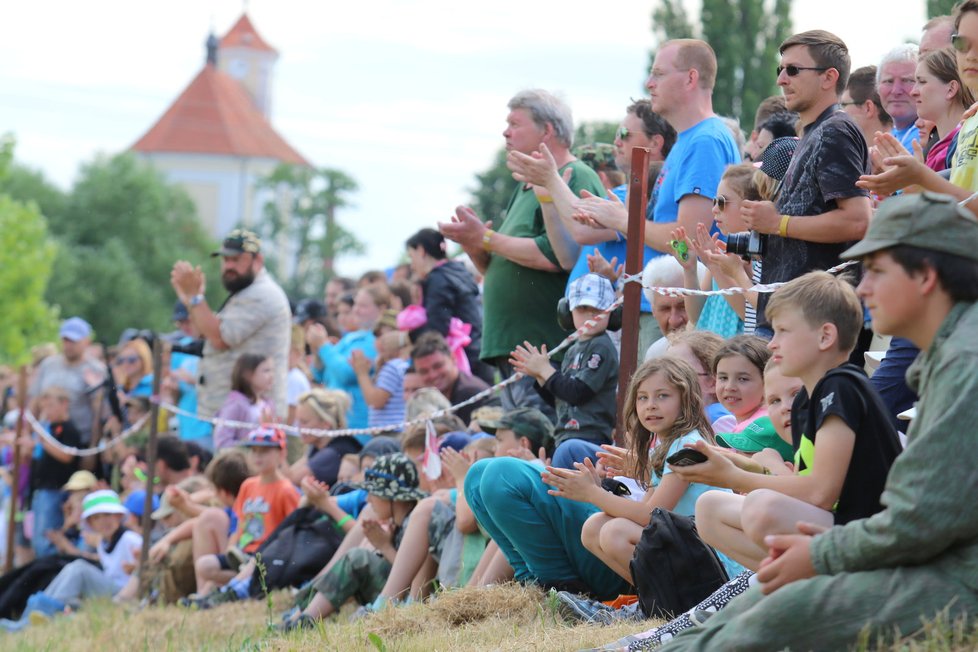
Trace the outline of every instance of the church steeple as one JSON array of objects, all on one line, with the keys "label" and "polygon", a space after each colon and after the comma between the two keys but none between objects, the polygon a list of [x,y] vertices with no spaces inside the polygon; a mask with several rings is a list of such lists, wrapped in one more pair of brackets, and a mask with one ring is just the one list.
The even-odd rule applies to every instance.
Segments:
[{"label": "church steeple", "polygon": [[224,37],[220,38],[218,68],[240,82],[256,107],[266,118],[270,120],[271,102],[271,84],[274,65],[278,58],[278,52],[258,34],[247,15],[244,12],[235,24]]}]

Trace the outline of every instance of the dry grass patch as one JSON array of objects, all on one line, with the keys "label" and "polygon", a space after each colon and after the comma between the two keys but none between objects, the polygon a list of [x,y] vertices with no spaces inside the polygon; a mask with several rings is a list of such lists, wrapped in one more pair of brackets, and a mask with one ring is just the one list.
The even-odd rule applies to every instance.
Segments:
[{"label": "dry grass patch", "polygon": [[[511,584],[497,587],[448,591],[429,603],[387,609],[357,622],[347,622],[352,609],[347,607],[338,618],[321,623],[316,629],[285,634],[269,630],[292,600],[285,592],[275,594],[270,608],[265,602],[255,601],[227,604],[210,611],[191,611],[176,607],[134,609],[104,601],[92,601],[80,612],[16,634],[0,633],[0,650],[11,651],[103,652],[112,650],[139,651],[301,651],[445,652],[463,650],[523,651],[528,650],[572,651],[602,645],[649,627],[655,623],[625,623],[613,627],[566,625],[556,611],[554,601],[539,589]],[[927,624],[921,634],[889,646],[863,640],[853,647],[857,650],[879,652],[968,652],[978,649],[978,624],[950,623],[944,618]]]}]

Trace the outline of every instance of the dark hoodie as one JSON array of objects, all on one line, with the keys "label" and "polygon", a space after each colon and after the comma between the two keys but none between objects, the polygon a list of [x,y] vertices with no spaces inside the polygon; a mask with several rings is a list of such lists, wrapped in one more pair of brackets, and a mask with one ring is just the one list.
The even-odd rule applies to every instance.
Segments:
[{"label": "dark hoodie", "polygon": [[455,317],[472,326],[470,336],[472,341],[465,349],[473,374],[492,384],[492,370],[479,359],[481,347],[482,321],[482,305],[478,287],[472,276],[462,263],[449,260],[431,270],[426,278],[422,281],[423,305],[427,314],[427,324],[410,332],[412,343],[424,332],[434,330],[446,336],[451,318]]}]

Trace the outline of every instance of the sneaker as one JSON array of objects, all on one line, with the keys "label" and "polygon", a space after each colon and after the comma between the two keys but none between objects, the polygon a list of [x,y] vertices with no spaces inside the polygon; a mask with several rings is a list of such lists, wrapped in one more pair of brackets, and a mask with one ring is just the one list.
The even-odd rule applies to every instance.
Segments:
[{"label": "sneaker", "polygon": [[235,602],[239,600],[237,593],[233,589],[225,588],[215,591],[199,599],[197,607],[202,610],[206,610],[225,603]]},{"label": "sneaker", "polygon": [[615,611],[606,605],[598,601],[590,599],[581,595],[564,591],[556,591],[557,612],[566,620],[570,622],[580,622],[589,623],[600,622],[597,617],[599,613]]},{"label": "sneaker", "polygon": [[306,614],[301,614],[296,618],[285,622],[277,626],[276,630],[283,633],[294,631],[314,629],[317,625],[319,621]]},{"label": "sneaker", "polygon": [[249,556],[236,546],[230,546],[227,550],[225,554],[232,571],[236,572],[251,559]]},{"label": "sneaker", "polygon": [[709,611],[714,612],[718,611],[727,605],[733,599],[746,591],[752,584],[752,579],[755,575],[753,571],[745,570],[730,580],[693,608],[695,610]]},{"label": "sneaker", "polygon": [[664,625],[639,635],[640,639],[629,645],[628,652],[643,652],[655,649],[681,632],[696,626],[696,624],[691,617],[691,612],[686,612]]}]

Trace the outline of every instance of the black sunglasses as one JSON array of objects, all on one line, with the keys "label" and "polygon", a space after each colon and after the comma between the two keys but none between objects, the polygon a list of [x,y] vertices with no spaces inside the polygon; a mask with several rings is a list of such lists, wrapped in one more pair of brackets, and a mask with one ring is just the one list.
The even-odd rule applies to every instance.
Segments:
[{"label": "black sunglasses", "polygon": [[717,195],[714,199],[714,206],[717,207],[720,212],[724,211],[726,207],[727,199],[722,195]]},{"label": "black sunglasses", "polygon": [[822,72],[827,71],[831,67],[810,67],[790,65],[786,66],[779,66],[777,68],[777,74],[779,77],[782,71],[786,72],[789,77],[796,77],[801,71],[808,70]]},{"label": "black sunglasses", "polygon": [[951,44],[954,50],[961,53],[967,53],[971,48],[971,40],[956,32],[951,35]]}]

